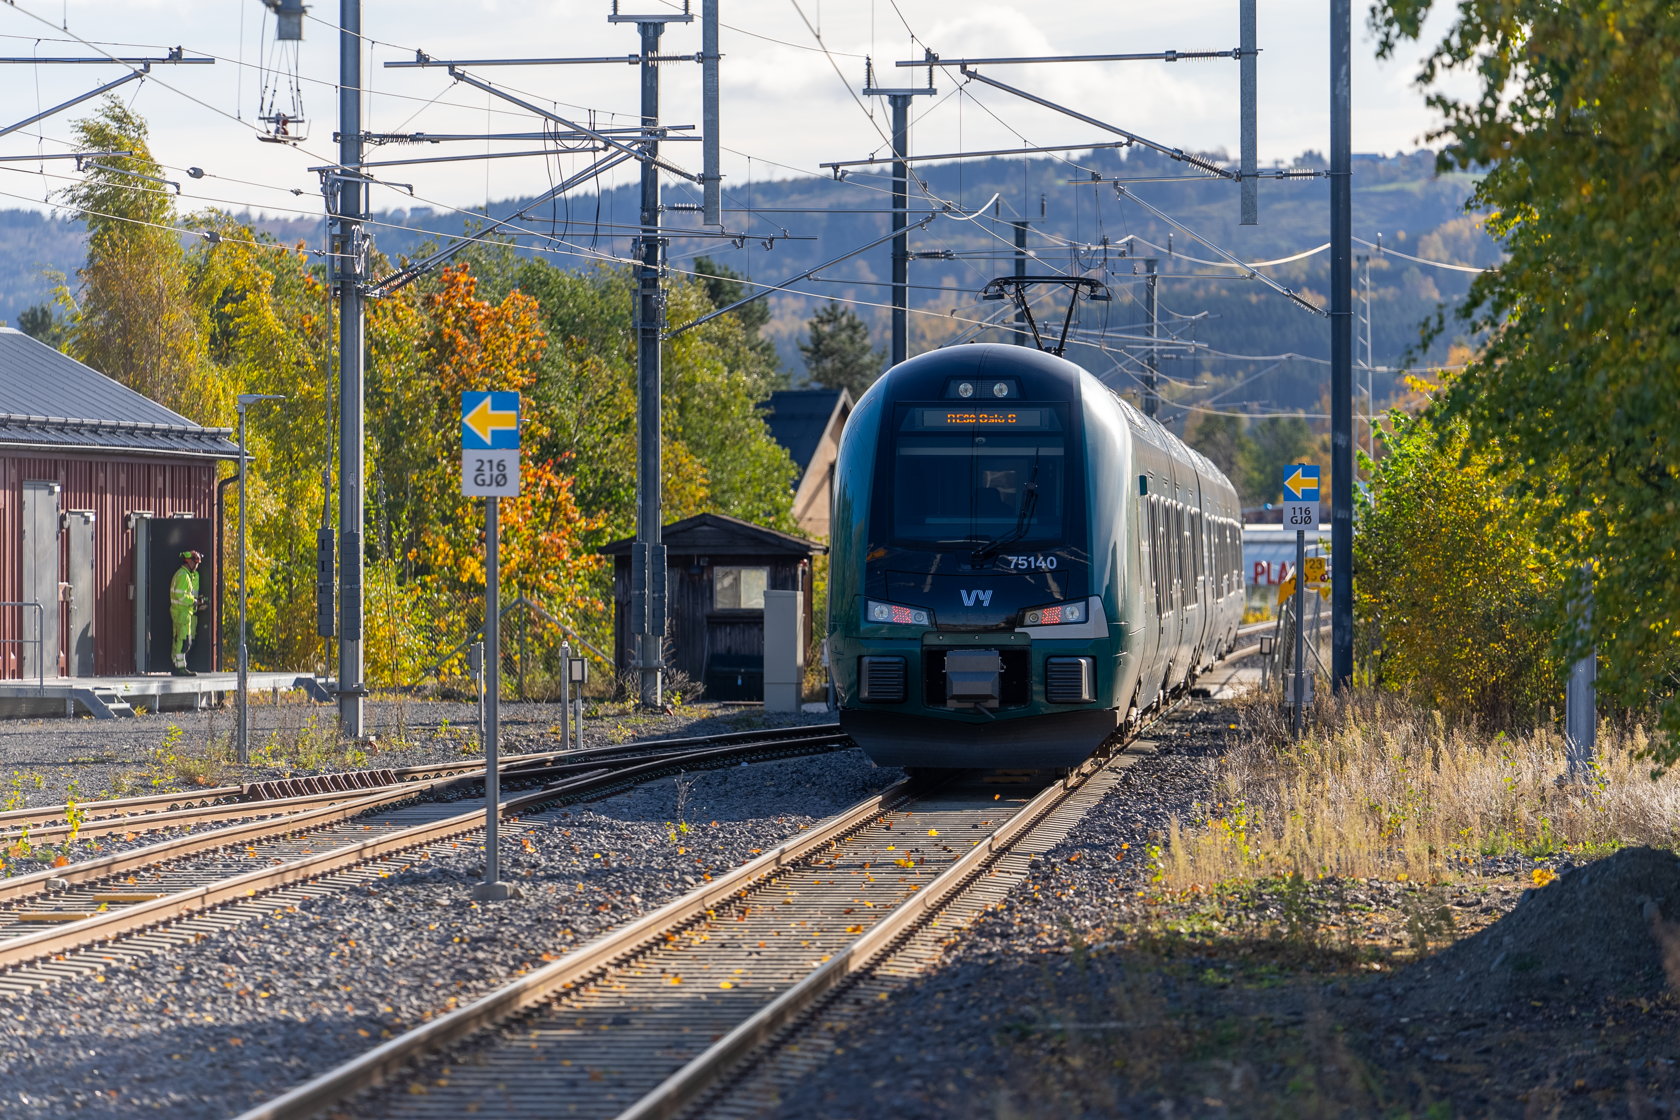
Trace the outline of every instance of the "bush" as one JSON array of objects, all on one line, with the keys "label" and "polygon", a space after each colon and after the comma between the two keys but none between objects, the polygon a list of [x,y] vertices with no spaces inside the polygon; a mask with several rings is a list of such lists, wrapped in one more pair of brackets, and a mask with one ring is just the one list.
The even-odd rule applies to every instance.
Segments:
[{"label": "bush", "polygon": [[1550,652],[1558,602],[1567,582],[1560,564],[1541,542],[1541,510],[1532,499],[1518,501],[1493,466],[1497,449],[1470,452],[1462,423],[1441,430],[1428,411],[1415,418],[1391,412],[1383,441],[1388,454],[1379,464],[1371,464],[1373,489],[1358,505],[1354,550],[1357,611],[1380,632],[1380,677],[1390,687],[1406,689],[1457,719],[1473,718],[1493,727],[1531,724],[1561,697],[1561,668]]}]

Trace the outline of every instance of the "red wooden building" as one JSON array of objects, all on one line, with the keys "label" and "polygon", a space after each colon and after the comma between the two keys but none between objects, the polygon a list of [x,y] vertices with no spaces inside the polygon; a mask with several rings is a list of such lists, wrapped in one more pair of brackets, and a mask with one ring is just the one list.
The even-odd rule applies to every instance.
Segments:
[{"label": "red wooden building", "polygon": [[[195,548],[205,554],[200,590],[217,603],[217,463],[239,458],[228,429],[203,428],[18,330],[0,329],[0,601],[0,678],[115,676],[168,670],[167,585],[183,548]],[[189,663],[199,671],[215,667],[216,617],[202,614]]]}]

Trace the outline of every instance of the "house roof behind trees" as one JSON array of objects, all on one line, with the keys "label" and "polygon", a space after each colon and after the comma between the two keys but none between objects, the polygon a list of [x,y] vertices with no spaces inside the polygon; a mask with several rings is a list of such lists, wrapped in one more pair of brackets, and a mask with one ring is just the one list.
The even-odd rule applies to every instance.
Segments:
[{"label": "house roof behind trees", "polygon": [[822,389],[777,391],[771,394],[765,419],[773,438],[787,450],[803,476],[808,469],[837,412],[843,410],[849,414],[851,401],[845,389]]},{"label": "house roof behind trees", "polygon": [[238,459],[238,448],[228,438],[232,429],[202,427],[46,344],[12,328],[0,327],[0,447],[62,453],[96,451],[128,455],[159,455],[173,458]]}]

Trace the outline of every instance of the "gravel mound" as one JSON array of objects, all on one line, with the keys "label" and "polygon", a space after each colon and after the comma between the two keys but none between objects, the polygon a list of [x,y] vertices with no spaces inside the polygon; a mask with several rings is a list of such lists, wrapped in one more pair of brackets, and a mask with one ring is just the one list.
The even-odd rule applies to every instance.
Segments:
[{"label": "gravel mound", "polygon": [[1642,847],[1621,850],[1610,857],[1574,868],[1549,885],[1525,892],[1515,909],[1496,924],[1440,953],[1426,970],[1411,970],[1396,977],[1397,997],[1422,1013],[1443,1008],[1494,1010],[1502,1006],[1554,1000],[1564,993],[1574,1002],[1658,996],[1670,980],[1680,987],[1680,859],[1671,851]]}]

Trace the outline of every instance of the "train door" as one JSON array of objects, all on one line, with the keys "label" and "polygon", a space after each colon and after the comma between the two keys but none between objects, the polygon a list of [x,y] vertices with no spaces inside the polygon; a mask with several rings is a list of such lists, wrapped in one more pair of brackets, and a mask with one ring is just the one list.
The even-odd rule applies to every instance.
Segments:
[{"label": "train door", "polygon": [[1115,697],[1123,707],[1133,695],[1140,711],[1153,702],[1160,675],[1154,671],[1160,645],[1159,603],[1155,591],[1155,575],[1158,562],[1153,553],[1154,499],[1150,474],[1143,470],[1129,501],[1131,519],[1130,544],[1133,549],[1131,570],[1136,574],[1131,582],[1137,587],[1135,622],[1129,622],[1125,637],[1126,651],[1134,657],[1137,668],[1128,684],[1136,691]]},{"label": "train door", "polygon": [[1192,489],[1186,511],[1186,538],[1189,578],[1193,601],[1189,642],[1191,653],[1189,668],[1193,672],[1199,669],[1206,644],[1210,606],[1206,593],[1203,547],[1202,515],[1199,484]]},{"label": "train door", "polygon": [[1188,550],[1185,536],[1184,473],[1181,464],[1174,460],[1171,465],[1169,500],[1165,503],[1164,516],[1165,548],[1169,556],[1173,616],[1165,635],[1169,653],[1164,687],[1169,690],[1181,683],[1185,676],[1189,652],[1190,620],[1194,612],[1187,575]]},{"label": "train door", "polygon": [[1148,525],[1150,540],[1151,566],[1146,589],[1153,604],[1153,643],[1144,671],[1144,704],[1155,702],[1171,685],[1171,671],[1180,636],[1183,615],[1177,550],[1174,546],[1174,485],[1171,461],[1162,455],[1157,472],[1151,477]]}]

